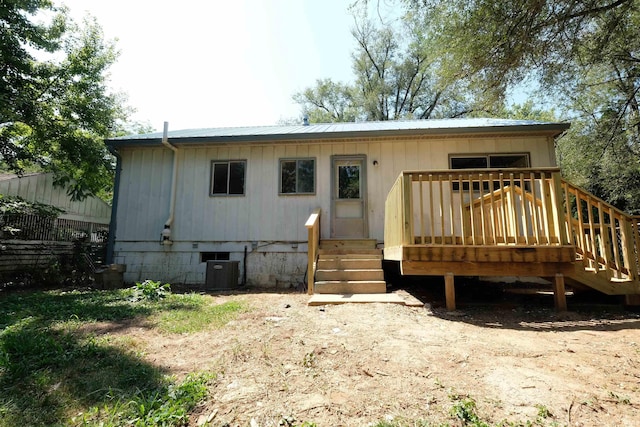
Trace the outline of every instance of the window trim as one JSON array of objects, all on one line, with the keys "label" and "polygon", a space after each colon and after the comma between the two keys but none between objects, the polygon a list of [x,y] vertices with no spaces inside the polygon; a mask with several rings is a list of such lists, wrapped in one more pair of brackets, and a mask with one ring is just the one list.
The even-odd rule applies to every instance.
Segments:
[{"label": "window trim", "polygon": [[[290,158],[289,157],[285,158],[280,158],[278,164],[278,196],[310,196],[316,195],[317,191],[317,159],[314,157],[294,157]],[[313,192],[297,192],[298,174],[298,161],[307,161],[312,159],[313,163]],[[286,193],[282,191],[282,167],[284,162],[293,162],[294,160],[296,163],[296,192]]]},{"label": "window trim", "polygon": [[[246,159],[231,159],[227,160],[211,160],[210,167],[209,197],[242,197],[246,196],[247,188],[247,165],[248,163]],[[243,183],[243,192],[239,194],[230,194],[229,191],[230,178],[229,169],[231,163],[240,163],[244,164]],[[216,164],[226,164],[228,169],[226,188],[227,192],[225,193],[214,193],[214,172]]]}]

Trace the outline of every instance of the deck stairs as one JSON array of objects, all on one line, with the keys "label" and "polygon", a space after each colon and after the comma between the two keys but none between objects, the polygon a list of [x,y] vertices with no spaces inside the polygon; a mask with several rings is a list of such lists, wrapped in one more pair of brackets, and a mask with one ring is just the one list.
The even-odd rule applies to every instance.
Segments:
[{"label": "deck stairs", "polygon": [[386,284],[382,267],[382,250],[376,248],[376,241],[372,239],[324,239],[320,241],[314,285],[314,294],[369,294],[386,293]]}]

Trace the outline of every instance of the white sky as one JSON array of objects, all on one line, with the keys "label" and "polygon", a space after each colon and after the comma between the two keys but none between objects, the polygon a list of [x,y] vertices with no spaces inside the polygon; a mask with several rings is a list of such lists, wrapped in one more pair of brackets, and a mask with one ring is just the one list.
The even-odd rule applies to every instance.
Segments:
[{"label": "white sky", "polygon": [[95,17],[103,29],[107,39],[116,39],[120,55],[118,61],[111,69],[111,88],[128,94],[128,104],[137,110],[132,119],[150,124],[159,131],[166,120],[172,130],[195,128],[276,124],[279,119],[300,117],[300,108],[291,100],[294,93],[315,84],[316,79],[329,77],[337,81],[347,82],[352,79],[350,56],[354,46],[350,31],[353,20],[347,9],[352,0],[130,0],[55,0],[68,6],[74,19],[80,22],[87,13]]}]

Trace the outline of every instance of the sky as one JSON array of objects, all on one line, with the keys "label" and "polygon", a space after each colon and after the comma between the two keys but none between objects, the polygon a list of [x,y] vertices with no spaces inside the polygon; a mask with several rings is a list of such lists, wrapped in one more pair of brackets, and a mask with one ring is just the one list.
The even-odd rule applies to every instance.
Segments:
[{"label": "sky", "polygon": [[129,96],[127,104],[135,109],[132,120],[148,124],[157,131],[161,131],[165,120],[171,130],[236,126],[275,125],[282,119],[301,119],[300,107],[292,101],[292,94],[314,85],[316,79],[331,78],[335,81],[348,82],[352,80],[351,53],[355,45],[350,32],[353,20],[347,9],[352,0],[124,0],[58,0],[57,4],[67,5],[74,19],[80,22],[88,14],[94,17],[103,29],[107,39],[115,39],[120,56],[110,70],[110,87]]}]

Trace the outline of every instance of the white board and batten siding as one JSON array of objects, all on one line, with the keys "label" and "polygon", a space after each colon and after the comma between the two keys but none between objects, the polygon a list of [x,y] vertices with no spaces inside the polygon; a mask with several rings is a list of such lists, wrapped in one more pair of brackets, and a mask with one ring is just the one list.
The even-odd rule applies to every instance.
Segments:
[{"label": "white board and batten siding", "polygon": [[29,202],[36,202],[55,206],[65,211],[58,218],[79,221],[83,221],[101,224],[109,224],[111,215],[111,206],[99,198],[89,196],[81,201],[72,201],[65,188],[59,186],[55,186],[53,174],[49,173],[26,174],[21,177],[11,174],[0,175],[0,194],[12,196],[18,196]]},{"label": "white board and batten siding", "polygon": [[[295,284],[302,282],[306,271],[307,231],[303,224],[316,207],[322,208],[321,237],[328,237],[330,233],[331,181],[331,157],[337,155],[365,155],[367,164],[367,218],[370,237],[383,243],[384,229],[384,205],[387,194],[402,170],[422,170],[449,169],[449,154],[528,153],[532,167],[556,167],[552,136],[484,136],[477,137],[415,138],[339,140],[327,141],[322,140],[189,146],[178,145],[179,152],[177,187],[171,246],[160,246],[160,234],[169,215],[173,154],[170,150],[161,146],[120,149],[122,166],[114,262],[128,265],[124,280],[131,282],[151,279],[180,284],[202,284],[205,278],[206,263],[201,262],[201,252],[229,252],[231,260],[239,261],[242,273],[245,246],[247,250],[246,277],[249,285],[273,286],[280,283]],[[314,158],[316,170],[315,195],[279,195],[279,175],[280,159]],[[209,196],[212,160],[246,160],[245,196]]]}]

